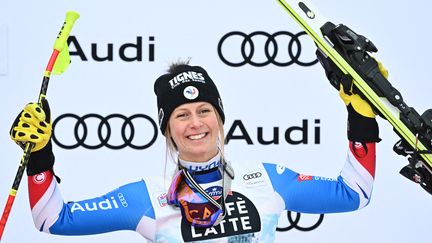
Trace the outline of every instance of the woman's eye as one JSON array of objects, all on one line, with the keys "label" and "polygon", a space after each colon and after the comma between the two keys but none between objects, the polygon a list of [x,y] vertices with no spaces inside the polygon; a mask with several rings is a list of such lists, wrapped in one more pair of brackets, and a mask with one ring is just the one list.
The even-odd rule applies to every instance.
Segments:
[{"label": "woman's eye", "polygon": [[211,111],[210,109],[203,109],[199,112],[202,113],[207,113]]},{"label": "woman's eye", "polygon": [[185,113],[180,113],[176,115],[176,118],[183,118],[187,117],[187,114]]}]

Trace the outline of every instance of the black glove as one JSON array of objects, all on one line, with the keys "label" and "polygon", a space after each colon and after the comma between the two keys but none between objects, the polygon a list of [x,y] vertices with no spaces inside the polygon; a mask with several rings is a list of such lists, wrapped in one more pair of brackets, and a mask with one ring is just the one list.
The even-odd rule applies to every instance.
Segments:
[{"label": "black glove", "polygon": [[52,149],[51,139],[52,129],[50,118],[50,109],[47,99],[42,99],[42,105],[35,103],[28,103],[16,118],[10,130],[10,138],[17,143],[21,148],[25,148],[26,143],[30,142],[35,144],[32,150],[27,166],[27,176],[35,175],[48,170],[52,171],[55,159]]},{"label": "black glove", "polygon": [[[330,58],[323,55],[319,49],[316,52],[317,57],[324,69],[327,77],[330,82],[339,92],[341,98],[347,107],[348,113],[348,139],[352,141],[361,142],[380,142],[378,125],[375,119],[376,115],[370,104],[364,99],[364,97],[353,84],[352,76],[343,73],[334,63]],[[387,79],[388,75],[388,71],[378,62],[380,71]]]}]

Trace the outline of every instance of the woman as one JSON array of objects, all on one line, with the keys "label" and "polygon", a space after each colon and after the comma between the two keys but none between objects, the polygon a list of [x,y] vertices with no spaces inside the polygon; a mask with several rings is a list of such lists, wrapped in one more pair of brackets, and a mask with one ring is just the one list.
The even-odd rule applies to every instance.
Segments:
[{"label": "woman", "polygon": [[[225,116],[219,92],[207,72],[202,67],[179,63],[171,66],[167,73],[157,78],[154,88],[157,99],[160,130],[166,138],[168,149],[178,162],[177,170],[173,178],[167,178],[169,183],[164,183],[164,177],[148,178],[122,186],[100,197],[81,201],[64,203],[53,171],[54,157],[51,147],[51,131],[49,106],[45,99],[42,103],[43,109],[37,104],[28,104],[17,118],[11,130],[11,138],[21,145],[30,141],[36,144],[27,167],[29,194],[33,218],[37,229],[51,234],[74,235],[94,234],[120,230],[130,230],[138,232],[149,241],[160,242],[187,242],[191,241],[226,242],[273,242],[279,216],[285,210],[309,213],[331,213],[357,210],[367,205],[371,196],[375,165],[375,143],[379,141],[375,115],[370,106],[357,94],[347,95],[341,86],[340,94],[348,108],[349,127],[348,132],[349,146],[347,159],[339,177],[334,179],[298,174],[280,165],[250,161],[236,161],[231,164],[225,160],[223,123]],[[326,70],[327,75],[341,79],[341,74],[333,67]]]}]

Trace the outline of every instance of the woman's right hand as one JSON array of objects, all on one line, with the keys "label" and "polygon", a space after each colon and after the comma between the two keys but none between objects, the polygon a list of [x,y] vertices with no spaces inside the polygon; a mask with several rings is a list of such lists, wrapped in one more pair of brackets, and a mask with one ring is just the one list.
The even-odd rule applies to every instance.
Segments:
[{"label": "woman's right hand", "polygon": [[52,149],[51,139],[52,131],[52,127],[50,119],[50,108],[47,100],[43,99],[41,103],[42,104],[32,103],[27,104],[17,117],[14,122],[10,130],[10,138],[17,143],[23,150],[28,142],[34,143],[34,145],[27,166],[27,176],[35,175],[48,170],[52,171],[55,159]]},{"label": "woman's right hand", "polygon": [[19,114],[15,120],[10,130],[10,135],[11,139],[17,143],[21,148],[25,149],[25,144],[29,142],[35,144],[34,148],[32,150],[33,153],[42,149],[47,145],[51,138],[52,130],[50,119],[50,111],[48,101],[44,98],[41,105],[37,103],[31,103],[27,104],[24,108]]}]

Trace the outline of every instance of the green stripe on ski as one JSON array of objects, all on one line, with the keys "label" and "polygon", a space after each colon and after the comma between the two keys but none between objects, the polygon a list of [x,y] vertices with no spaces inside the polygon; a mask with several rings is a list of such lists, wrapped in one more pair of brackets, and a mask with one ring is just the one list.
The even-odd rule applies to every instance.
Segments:
[{"label": "green stripe on ski", "polygon": [[[277,0],[278,2],[289,14],[304,30],[314,41],[318,47],[322,51],[333,60],[333,61],[344,73],[352,76],[354,80],[354,83],[367,98],[384,116],[396,130],[413,148],[417,148],[421,151],[427,149],[406,126],[406,125],[399,120],[399,117],[392,113],[392,112],[383,102],[356,71],[345,61],[336,50],[329,46],[329,45],[324,39],[321,34],[316,33],[314,29],[310,27],[308,23],[284,0]],[[432,168],[432,156],[429,154],[421,154],[421,155]]]}]

